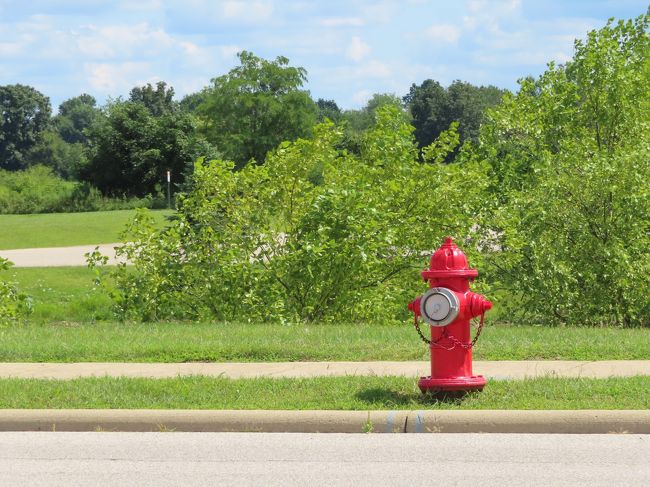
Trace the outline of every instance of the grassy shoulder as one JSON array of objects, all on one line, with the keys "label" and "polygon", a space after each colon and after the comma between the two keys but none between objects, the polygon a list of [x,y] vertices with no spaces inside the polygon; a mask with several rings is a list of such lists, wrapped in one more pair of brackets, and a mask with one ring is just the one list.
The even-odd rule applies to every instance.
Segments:
[{"label": "grassy shoulder", "polygon": [[[203,323],[121,323],[112,321],[111,301],[101,289],[94,289],[91,270],[81,267],[11,269],[8,273],[33,300],[34,311],[28,324],[0,328],[0,361],[21,362],[124,361],[128,362],[257,361],[398,360],[428,360],[428,348],[419,339],[409,319],[401,325],[380,325],[373,323],[337,324]],[[576,327],[556,328],[525,326],[506,326],[488,322],[474,351],[474,358],[480,360],[602,360],[650,358],[650,342],[647,329],[583,328]]]},{"label": "grassy shoulder", "polygon": [[[107,211],[80,213],[62,213],[18,215],[0,215],[0,249],[13,249],[68,246],[91,244],[111,243],[119,241],[119,234],[123,231],[125,226],[135,215],[136,210],[118,210],[116,211]],[[152,210],[151,214],[160,226],[164,224],[166,216],[170,215],[174,212],[167,210]]]},{"label": "grassy shoulder", "polygon": [[300,410],[457,409],[650,409],[650,377],[639,377],[608,379],[567,379],[547,378],[518,381],[490,381],[483,392],[471,393],[463,398],[435,399],[421,395],[414,379],[395,377],[334,377],[303,379],[231,379],[196,377],[166,379],[90,378],[65,381],[24,379],[0,379],[0,408],[37,409],[87,408],[136,409],[279,409]]},{"label": "grassy shoulder", "polygon": [[[428,348],[420,340],[410,324],[399,326],[378,326],[370,323],[358,324],[302,324],[280,325],[257,323],[120,323],[113,322],[78,323],[64,321],[56,323],[18,326],[0,329],[0,362],[76,362],[80,361],[169,362],[356,361],[385,360],[429,360]],[[487,325],[474,350],[474,360],[600,360],[649,359],[650,349],[647,330],[635,330],[574,328],[552,329],[523,326],[507,327]]]}]

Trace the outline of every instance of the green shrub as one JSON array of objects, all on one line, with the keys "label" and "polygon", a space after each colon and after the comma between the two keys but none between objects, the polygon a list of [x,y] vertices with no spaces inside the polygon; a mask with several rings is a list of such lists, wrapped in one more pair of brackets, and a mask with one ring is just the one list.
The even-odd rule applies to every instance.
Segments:
[{"label": "green shrub", "polygon": [[[4,325],[16,322],[23,318],[31,312],[31,300],[25,294],[20,292],[15,285],[0,278],[0,325]],[[10,262],[0,257],[0,272],[5,271],[11,266]]]},{"label": "green shrub", "polygon": [[114,210],[138,208],[165,208],[167,203],[163,195],[159,195],[140,198],[132,197],[105,197],[95,188],[86,183],[67,181],[60,178],[48,167],[37,165],[22,171],[8,171],[0,170],[0,214],[19,214]]},{"label": "green shrub", "polygon": [[502,205],[495,209],[489,235],[494,243],[486,248],[497,250],[489,256],[491,279],[518,299],[510,299],[512,319],[554,324],[633,325],[650,326],[650,117],[650,38],[648,34],[650,16],[646,14],[633,21],[610,23],[601,30],[591,32],[585,42],[576,41],[574,59],[565,66],[552,66],[537,80],[524,80],[518,95],[505,98],[504,103],[492,112],[482,134],[482,154],[492,165],[493,191]]},{"label": "green shrub", "polygon": [[[137,217],[126,240],[132,242],[119,250],[133,262],[134,269],[122,265],[112,274],[113,296],[122,316],[141,319],[186,318],[293,320],[390,320],[407,318],[406,303],[424,288],[418,272],[425,267],[429,256],[447,234],[463,240],[471,235],[486,180],[483,166],[472,160],[452,165],[438,164],[457,143],[455,127],[426,152],[431,163],[421,164],[410,126],[394,106],[378,110],[376,126],[364,135],[360,157],[341,149],[342,130],[328,122],[315,127],[313,139],[284,143],[268,156],[264,166],[248,165],[236,172],[233,163],[218,160],[196,164],[191,192],[180,199],[177,219],[166,229],[155,232],[143,213]],[[95,255],[91,262],[101,263],[101,256]]]}]

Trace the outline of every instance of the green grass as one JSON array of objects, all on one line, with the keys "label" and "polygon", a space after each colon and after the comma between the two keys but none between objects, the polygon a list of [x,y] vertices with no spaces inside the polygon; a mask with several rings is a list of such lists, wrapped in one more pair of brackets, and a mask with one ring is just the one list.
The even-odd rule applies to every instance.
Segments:
[{"label": "green grass", "polygon": [[104,291],[95,287],[93,283],[94,273],[86,267],[53,267],[51,268],[11,268],[7,273],[7,279],[18,282],[20,289],[32,298],[33,312],[29,318],[31,323],[46,323],[70,321],[79,322],[93,322],[97,320],[108,320],[113,318],[111,301]]},{"label": "green grass", "polygon": [[[121,210],[119,211],[108,211],[81,213],[34,214],[28,215],[0,215],[0,249],[12,249],[67,246],[118,242],[120,233],[135,214],[136,210]],[[160,226],[164,225],[165,217],[174,213],[168,210],[150,211]]]},{"label": "green grass", "polygon": [[[34,311],[27,325],[0,328],[0,361],[55,362],[96,361],[157,362],[226,361],[428,360],[428,349],[419,339],[409,319],[402,325],[379,325],[374,323],[340,324],[198,323],[122,323],[111,321],[111,301],[103,292],[93,287],[91,270],[81,267],[64,268],[34,268],[12,269],[8,272],[33,299]],[[474,358],[481,360],[506,360],[553,359],[576,360],[650,359],[650,329],[580,328],[576,327],[556,328],[528,326],[507,326],[488,323],[474,351]]]},{"label": "green grass", "polygon": [[[0,328],[0,361],[15,362],[51,362],[100,361],[150,362],[237,361],[249,362],[268,361],[313,361],[428,360],[428,349],[419,339],[412,327],[406,323],[402,326],[379,326],[372,324],[303,324],[281,325],[258,323],[118,323],[112,322],[82,323],[64,322]],[[488,324],[474,351],[475,360],[591,360],[646,359],[650,357],[649,330],[634,329],[630,330],[573,328],[554,329],[530,327],[512,327],[492,326]]]},{"label": "green grass", "polygon": [[332,377],[301,379],[237,379],[194,377],[169,379],[89,378],[64,381],[25,379],[0,379],[0,408],[53,409],[67,408],[164,409],[286,409],[299,410],[320,409],[335,410],[416,409],[650,409],[650,377],[639,377],[608,379],[570,379],[544,378],[519,381],[490,381],[483,392],[470,394],[462,399],[437,400],[423,396],[417,388],[415,379],[396,377]]}]

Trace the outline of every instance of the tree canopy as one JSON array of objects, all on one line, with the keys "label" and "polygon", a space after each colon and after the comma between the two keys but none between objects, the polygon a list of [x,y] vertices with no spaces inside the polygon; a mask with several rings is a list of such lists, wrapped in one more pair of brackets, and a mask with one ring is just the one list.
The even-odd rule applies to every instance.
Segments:
[{"label": "tree canopy", "polygon": [[174,94],[174,90],[172,86],[168,87],[165,81],[159,81],[154,88],[150,83],[141,87],[134,87],[130,92],[129,99],[131,102],[138,103],[146,107],[154,117],[158,117],[176,110],[176,104],[173,100]]},{"label": "tree canopy", "polygon": [[238,167],[243,167],[250,159],[263,164],[267,152],[286,140],[294,140],[308,135],[316,120],[316,107],[308,92],[302,89],[307,74],[304,68],[290,66],[287,58],[281,56],[272,61],[260,58],[247,51],[238,54],[240,64],[227,74],[213,79],[212,84],[205,92],[205,99],[197,110],[202,118],[201,128],[208,141],[214,144],[226,158],[234,161]]},{"label": "tree canopy", "polygon": [[114,101],[105,110],[105,114],[88,130],[89,144],[89,159],[87,164],[82,170],[82,177],[90,182],[106,194],[121,194],[141,196],[158,192],[163,184],[166,171],[170,170],[175,176],[175,180],[180,183],[184,178],[186,166],[200,156],[215,156],[216,152],[197,135],[193,118],[189,115],[178,111],[170,112],[155,116],[147,105],[143,103],[131,101]]},{"label": "tree canopy", "polygon": [[50,99],[32,87],[19,84],[0,86],[0,168],[12,170],[20,169],[27,166],[26,156],[30,149],[36,145],[50,121],[51,111]]},{"label": "tree canopy", "polygon": [[421,148],[428,145],[450,126],[451,122],[458,122],[458,128],[461,144],[468,140],[474,143],[478,142],[479,128],[484,119],[484,113],[487,108],[498,104],[505,91],[493,86],[475,86],[469,83],[456,80],[446,89],[436,81],[427,78],[421,85],[412,85],[407,95],[403,99],[410,111],[417,141]]},{"label": "tree canopy", "polygon": [[609,22],[604,28],[590,32],[585,41],[576,40],[573,59],[564,65],[550,64],[546,72],[537,79],[523,79],[517,95],[506,95],[502,104],[490,111],[481,132],[481,145],[476,155],[490,165],[495,208],[491,219],[493,247],[501,250],[493,255],[494,278],[513,291],[512,316],[554,323],[650,325],[650,302],[646,293],[650,286],[650,64],[650,14],[629,21]]}]

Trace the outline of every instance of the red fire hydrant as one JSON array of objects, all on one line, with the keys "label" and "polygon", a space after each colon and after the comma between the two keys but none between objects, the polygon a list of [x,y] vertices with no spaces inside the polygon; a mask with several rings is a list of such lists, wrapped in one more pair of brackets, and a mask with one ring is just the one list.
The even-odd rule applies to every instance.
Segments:
[{"label": "red fire hydrant", "polygon": [[[479,275],[477,269],[470,269],[465,254],[456,246],[451,238],[447,237],[444,244],[431,256],[429,269],[422,272],[423,279],[429,282],[429,290],[408,304],[408,309],[414,312],[415,326],[422,339],[429,344],[431,356],[431,376],[419,378],[418,386],[422,392],[436,392],[482,390],[486,382],[485,377],[472,374],[472,349],[482,330],[485,311],[492,309],[492,303],[483,296],[469,291],[469,283]],[[480,324],[475,338],[470,342],[470,319],[481,316]],[[431,327],[431,340],[427,339],[419,327],[419,317]]]}]

